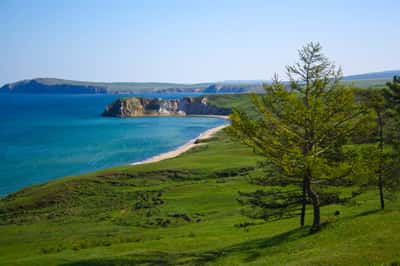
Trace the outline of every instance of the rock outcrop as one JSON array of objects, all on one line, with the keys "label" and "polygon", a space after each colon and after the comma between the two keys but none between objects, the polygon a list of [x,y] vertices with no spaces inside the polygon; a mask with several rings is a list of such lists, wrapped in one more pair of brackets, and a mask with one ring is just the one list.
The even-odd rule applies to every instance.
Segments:
[{"label": "rock outcrop", "polygon": [[180,99],[166,100],[158,98],[152,98],[131,97],[129,98],[121,98],[108,105],[102,115],[104,116],[121,117],[153,116],[174,116],[197,115],[229,115],[232,109],[224,108],[208,104],[208,100],[207,97],[187,97]]}]

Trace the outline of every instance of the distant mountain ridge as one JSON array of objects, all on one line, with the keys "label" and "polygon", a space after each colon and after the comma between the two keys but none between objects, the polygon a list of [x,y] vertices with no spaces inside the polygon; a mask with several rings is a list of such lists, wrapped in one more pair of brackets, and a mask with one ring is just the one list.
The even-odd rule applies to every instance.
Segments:
[{"label": "distant mountain ridge", "polygon": [[94,82],[78,81],[50,78],[38,78],[36,79],[19,81],[14,83],[7,84],[0,88],[0,92],[21,93],[134,93],[157,92],[181,92],[183,91],[196,92],[200,91],[210,85],[206,83],[194,84],[187,84],[152,82]]},{"label": "distant mountain ridge", "polygon": [[58,94],[67,93],[73,94],[88,93],[107,93],[106,87],[102,86],[85,85],[68,83],[56,83],[48,84],[40,81],[43,79],[35,79],[31,80],[26,80],[4,85],[0,90],[0,92],[25,93],[60,93]]},{"label": "distant mountain ridge", "polygon": [[[100,93],[116,93],[120,94],[137,93],[171,93],[184,92],[189,93],[193,92],[204,93],[236,93],[259,92],[263,91],[262,83],[268,81],[258,80],[231,80],[227,81],[189,84],[160,82],[94,82],[78,81],[50,78],[36,78],[38,79],[25,80],[7,84],[0,88],[0,93],[33,93],[37,94],[44,93],[72,94],[87,93],[91,94]],[[391,70],[387,71],[375,72],[346,76],[342,79],[347,83],[350,82],[355,86],[363,88],[378,86],[383,86],[387,81],[391,80],[393,76],[400,75],[400,70]]]},{"label": "distant mountain ridge", "polygon": [[356,80],[375,79],[390,79],[394,76],[400,76],[400,70],[387,70],[389,71],[373,72],[369,73],[352,75],[346,76],[345,75],[344,80],[348,80],[348,81],[352,80]]}]

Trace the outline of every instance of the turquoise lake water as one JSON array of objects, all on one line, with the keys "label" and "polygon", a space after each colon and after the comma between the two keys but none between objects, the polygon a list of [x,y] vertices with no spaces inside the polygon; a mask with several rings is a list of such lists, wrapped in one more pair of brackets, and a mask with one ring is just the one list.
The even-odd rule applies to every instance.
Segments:
[{"label": "turquoise lake water", "polygon": [[[168,117],[118,118],[108,118],[100,116],[106,105],[122,95],[40,95],[18,94],[0,94],[0,196],[10,193],[29,185],[42,183],[58,177],[83,173],[95,170],[139,161],[176,148],[194,138],[207,129],[226,123],[226,121],[218,118],[198,117]],[[165,98],[179,98],[181,94],[161,96]]]}]

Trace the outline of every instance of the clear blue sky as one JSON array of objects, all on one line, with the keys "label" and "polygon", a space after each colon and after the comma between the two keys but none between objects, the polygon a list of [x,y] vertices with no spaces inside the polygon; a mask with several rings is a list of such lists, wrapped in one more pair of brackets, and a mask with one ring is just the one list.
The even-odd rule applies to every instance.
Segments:
[{"label": "clear blue sky", "polygon": [[285,65],[293,63],[296,59],[298,48],[309,41],[319,41],[324,46],[326,54],[344,69],[345,74],[350,74],[395,69],[400,69],[400,0],[362,1],[323,1],[319,0],[311,1],[250,1],[218,1],[188,1],[158,1],[144,0],[140,1],[42,0],[0,0],[0,84],[36,77],[55,77],[78,80],[103,81],[154,81],[193,82],[247,79],[270,79],[274,72],[283,74]]}]

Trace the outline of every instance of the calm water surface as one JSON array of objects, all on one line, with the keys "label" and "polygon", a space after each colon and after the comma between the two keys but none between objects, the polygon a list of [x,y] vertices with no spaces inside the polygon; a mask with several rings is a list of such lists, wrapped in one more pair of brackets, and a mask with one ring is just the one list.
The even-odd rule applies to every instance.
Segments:
[{"label": "calm water surface", "polygon": [[[142,160],[155,155],[175,148],[198,136],[202,132],[210,128],[226,123],[226,121],[217,118],[195,117],[151,117],[122,119],[101,117],[101,113],[108,104],[122,95],[40,95],[18,94],[0,94],[0,195],[4,195],[32,184],[42,183],[58,177],[82,173],[104,168]],[[182,98],[182,94],[167,94],[162,98]]]}]

